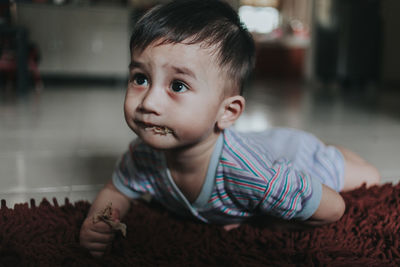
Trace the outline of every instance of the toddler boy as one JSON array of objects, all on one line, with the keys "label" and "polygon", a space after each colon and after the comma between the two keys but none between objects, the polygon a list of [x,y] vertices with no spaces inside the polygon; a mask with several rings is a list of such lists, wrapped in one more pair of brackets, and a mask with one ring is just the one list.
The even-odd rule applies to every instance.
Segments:
[{"label": "toddler boy", "polygon": [[80,241],[94,256],[101,256],[115,235],[108,225],[102,222],[93,223],[93,216],[112,202],[114,220],[118,221],[129,211],[131,200],[149,194],[171,211],[184,216],[192,216],[203,222],[224,225],[228,230],[252,217],[270,215],[289,220],[299,220],[312,225],[318,225],[339,220],[345,209],[344,201],[338,192],[355,188],[366,182],[367,186],[379,183],[379,175],[376,169],[353,153],[343,148],[325,145],[311,134],[291,129],[273,129],[260,133],[240,133],[230,128],[245,109],[245,100],[242,95],[243,85],[251,73],[254,63],[254,44],[251,36],[243,26],[234,10],[223,1],[211,0],[188,0],[172,2],[152,9],[139,20],[134,28],[130,44],[131,53],[130,76],[124,107],[126,122],[138,137],[121,158],[111,180],[97,196],[81,229]]}]

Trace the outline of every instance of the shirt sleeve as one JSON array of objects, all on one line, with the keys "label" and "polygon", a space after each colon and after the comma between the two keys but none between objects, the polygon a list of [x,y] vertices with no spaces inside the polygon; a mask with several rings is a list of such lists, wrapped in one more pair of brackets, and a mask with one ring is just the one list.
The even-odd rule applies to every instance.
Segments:
[{"label": "shirt sleeve", "polygon": [[112,175],[112,181],[114,185],[119,191],[125,195],[130,198],[136,199],[140,198],[143,194],[148,192],[146,184],[145,186],[145,181],[140,178],[139,172],[133,160],[134,156],[135,147],[135,143],[133,142],[129,145],[129,150],[124,153],[120,158],[117,163],[114,171]]},{"label": "shirt sleeve", "polygon": [[266,184],[266,188],[260,203],[259,207],[262,213],[266,213],[289,220],[289,219],[306,220],[312,216],[319,206],[322,194],[322,185],[320,181],[304,172],[298,171],[292,168],[290,162],[289,164],[284,160],[280,160],[275,162],[271,170],[272,176]]}]

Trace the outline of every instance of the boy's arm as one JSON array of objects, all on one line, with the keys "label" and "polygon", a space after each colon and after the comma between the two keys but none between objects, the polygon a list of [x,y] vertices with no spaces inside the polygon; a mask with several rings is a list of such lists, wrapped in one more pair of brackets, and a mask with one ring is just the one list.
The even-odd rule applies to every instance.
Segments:
[{"label": "boy's arm", "polygon": [[316,211],[309,219],[303,222],[309,225],[317,226],[337,221],[341,218],[345,211],[345,203],[342,197],[339,193],[328,187],[322,184],[322,193],[321,200],[319,206]]},{"label": "boy's arm", "polygon": [[112,209],[119,209],[120,218],[124,217],[128,211],[130,207],[131,201],[128,197],[123,194],[116,188],[111,179],[98,194],[89,211],[87,217],[92,217],[96,214],[102,210],[111,202],[112,204]]},{"label": "boy's arm", "polygon": [[[319,206],[316,211],[308,220],[302,221],[297,221],[303,230],[304,224],[310,226],[319,226],[330,223],[334,222],[340,219],[344,213],[345,209],[345,203],[341,195],[332,189],[322,184],[322,193],[320,202]],[[227,232],[240,226],[240,224],[231,224],[223,226]],[[285,220],[279,221],[279,226],[286,225]],[[292,227],[294,225],[289,225]],[[268,219],[271,220],[271,218]]]},{"label": "boy's arm", "polygon": [[114,239],[115,234],[109,225],[102,221],[94,222],[94,216],[104,209],[111,201],[112,205],[112,212],[111,216],[113,221],[118,221],[126,215],[130,207],[130,199],[117,190],[111,180],[98,194],[89,211],[88,214],[81,227],[80,236],[80,244],[84,247],[89,250],[92,255],[98,257],[102,256]]}]

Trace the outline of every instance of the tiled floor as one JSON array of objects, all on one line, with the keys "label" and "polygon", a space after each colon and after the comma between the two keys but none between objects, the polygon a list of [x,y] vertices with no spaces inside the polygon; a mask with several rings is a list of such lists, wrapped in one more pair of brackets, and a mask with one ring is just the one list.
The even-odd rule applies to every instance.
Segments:
[{"label": "tiled floor", "polygon": [[[104,182],[109,178],[116,160],[134,136],[124,123],[122,108],[125,88],[71,87],[59,87],[48,87],[39,95],[33,93],[25,98],[14,100],[1,95],[0,102],[0,199],[6,199],[8,206],[12,207],[16,203],[26,202],[33,197],[38,202],[44,197],[50,199],[55,197],[61,202],[67,197],[72,201],[84,199],[91,201]],[[380,169],[384,182],[399,182],[400,175],[400,90],[371,95],[367,100],[347,93],[341,93],[336,90],[310,90],[308,86],[297,83],[270,82],[266,83],[254,83],[246,94],[248,99],[245,113],[235,127],[244,130],[259,130],[275,126],[285,126],[303,129],[312,132],[328,143],[340,144],[357,152]]]}]

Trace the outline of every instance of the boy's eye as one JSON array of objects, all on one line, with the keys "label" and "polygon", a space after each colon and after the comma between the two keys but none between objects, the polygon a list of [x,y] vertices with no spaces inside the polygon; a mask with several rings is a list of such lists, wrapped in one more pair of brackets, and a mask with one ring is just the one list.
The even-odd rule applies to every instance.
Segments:
[{"label": "boy's eye", "polygon": [[188,90],[188,87],[183,83],[179,81],[174,81],[173,83],[172,81],[171,88],[172,90],[177,93],[182,93]]},{"label": "boy's eye", "polygon": [[142,74],[137,74],[133,76],[133,81],[136,85],[143,86],[147,86],[148,84],[148,80],[146,76]]}]

